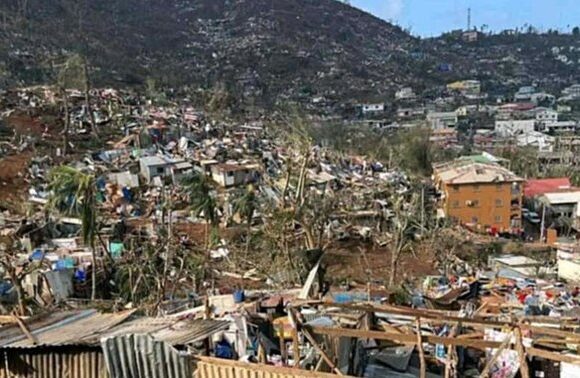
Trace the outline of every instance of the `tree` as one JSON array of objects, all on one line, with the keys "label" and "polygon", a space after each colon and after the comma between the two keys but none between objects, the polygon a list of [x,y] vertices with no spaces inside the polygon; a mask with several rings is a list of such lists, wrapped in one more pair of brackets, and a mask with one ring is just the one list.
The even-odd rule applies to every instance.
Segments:
[{"label": "tree", "polygon": [[181,183],[185,192],[188,194],[191,209],[195,214],[197,216],[203,216],[206,221],[206,232],[205,230],[206,247],[209,251],[210,246],[209,229],[211,225],[212,232],[216,230],[219,222],[217,211],[217,204],[216,199],[213,194],[214,188],[209,178],[201,173],[195,172],[184,177]]},{"label": "tree", "polygon": [[259,205],[254,185],[249,184],[246,189],[238,193],[238,197],[233,200],[233,208],[234,212],[240,215],[241,219],[245,222],[247,226],[246,239],[246,253],[248,252],[250,243],[251,233],[251,225],[254,214]]},{"label": "tree", "polygon": [[50,171],[48,179],[49,183],[48,188],[50,192],[49,207],[67,215],[80,217],[81,221],[81,233],[84,244],[90,247],[92,258],[92,277],[91,300],[96,299],[96,266],[97,262],[96,257],[95,243],[98,231],[97,216],[98,218],[98,209],[96,195],[96,183],[95,176],[89,173],[85,173],[74,168],[62,165],[54,168]]},{"label": "tree", "polygon": [[245,221],[248,226],[250,226],[255,212],[258,206],[258,199],[256,195],[256,190],[253,184],[251,184],[246,187],[246,189],[238,193],[238,197],[233,200],[233,208],[236,213]]},{"label": "tree", "polygon": [[18,255],[22,248],[16,240],[14,235],[10,235],[2,238],[0,245],[0,265],[12,284],[16,293],[17,314],[21,316],[26,315],[25,300],[25,294],[22,283],[26,276],[37,270],[42,266],[44,259],[44,254],[39,260],[22,262]]},{"label": "tree", "polygon": [[575,36],[580,36],[580,28],[579,26],[575,26],[572,30],[572,34]]},{"label": "tree", "polygon": [[[58,73],[57,78],[57,84],[61,92],[71,88],[75,88],[84,91],[84,96],[85,108],[92,133],[97,136],[98,132],[96,123],[90,102],[90,90],[91,88],[88,63],[87,59],[77,53],[68,57]],[[65,104],[66,109],[68,112],[68,104]]]},{"label": "tree", "polygon": [[411,251],[414,243],[415,233],[418,229],[417,215],[420,213],[419,208],[419,201],[417,195],[413,194],[408,198],[405,196],[397,193],[392,196],[392,208],[394,215],[387,225],[386,230],[388,237],[388,244],[390,248],[391,257],[390,262],[390,268],[389,287],[394,287],[396,277],[398,270],[398,264],[403,253]]}]

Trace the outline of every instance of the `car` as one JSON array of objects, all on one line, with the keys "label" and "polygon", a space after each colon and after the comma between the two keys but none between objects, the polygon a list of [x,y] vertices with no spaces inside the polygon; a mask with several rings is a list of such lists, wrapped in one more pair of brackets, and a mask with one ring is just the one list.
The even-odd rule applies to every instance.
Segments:
[{"label": "car", "polygon": [[541,219],[537,212],[529,212],[526,217],[526,218],[530,223],[537,224],[541,222]]}]

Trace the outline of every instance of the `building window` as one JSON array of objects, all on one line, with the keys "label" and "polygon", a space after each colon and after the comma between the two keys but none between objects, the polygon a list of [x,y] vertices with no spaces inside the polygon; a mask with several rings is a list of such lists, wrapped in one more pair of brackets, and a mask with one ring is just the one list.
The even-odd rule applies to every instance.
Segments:
[{"label": "building window", "polygon": [[479,184],[475,184],[473,188],[475,192],[479,192],[481,190],[481,186]]},{"label": "building window", "polygon": [[164,174],[164,167],[157,167],[156,169],[156,173],[159,174]]},{"label": "building window", "polygon": [[453,185],[452,187],[453,191],[458,192],[459,190],[459,185]]},{"label": "building window", "polygon": [[478,222],[478,217],[474,217],[476,216],[472,217],[472,223],[477,224]]},{"label": "building window", "polygon": [[456,200],[452,201],[452,207],[455,208],[459,208],[460,206],[460,202]]},{"label": "building window", "polygon": [[234,172],[232,171],[227,171],[226,174],[227,177],[232,177],[234,176]]},{"label": "building window", "polygon": [[495,202],[495,206],[498,207],[503,207],[503,200],[501,199],[496,199]]},{"label": "building window", "polygon": [[502,216],[500,215],[496,215],[495,218],[495,222],[497,223],[501,223],[502,221]]},{"label": "building window", "polygon": [[503,185],[501,184],[496,184],[496,189],[498,192],[503,191]]},{"label": "building window", "polygon": [[470,207],[479,207],[479,200],[470,200],[466,201],[466,204]]}]

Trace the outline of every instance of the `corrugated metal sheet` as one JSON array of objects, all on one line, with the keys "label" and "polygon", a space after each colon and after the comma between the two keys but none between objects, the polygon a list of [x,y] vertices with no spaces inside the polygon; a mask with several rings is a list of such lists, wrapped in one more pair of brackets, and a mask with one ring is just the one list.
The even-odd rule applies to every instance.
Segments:
[{"label": "corrugated metal sheet", "polygon": [[205,339],[218,332],[226,330],[230,327],[231,322],[227,321],[207,320],[188,320],[178,320],[170,318],[139,318],[123,323],[101,336],[106,338],[131,334],[149,334],[156,340],[166,342],[173,346],[178,345],[183,345],[196,342]]},{"label": "corrugated metal sheet", "polygon": [[180,352],[172,347],[169,343],[156,340],[151,335],[124,335],[103,339],[101,343],[108,371],[111,376],[117,378],[188,378],[193,376],[193,361],[190,355]]},{"label": "corrugated metal sheet", "polygon": [[0,353],[0,357],[3,361],[0,365],[0,378],[17,377],[44,378],[58,378],[62,377],[79,378],[105,378],[109,377],[106,367],[103,354],[100,348],[90,347],[75,347],[74,350],[69,347],[55,347],[57,348],[21,349],[4,350]]},{"label": "corrugated metal sheet", "polygon": [[336,375],[297,369],[257,364],[251,364],[234,361],[205,357],[201,357],[197,364],[196,375],[197,378],[336,378]]},{"label": "corrugated metal sheet", "polygon": [[[50,323],[37,327],[34,322],[30,322],[29,328],[32,334],[36,339],[38,343],[34,344],[21,332],[14,334],[14,329],[7,329],[0,333],[0,348],[33,348],[41,346],[80,345],[98,345],[102,333],[125,321],[132,315],[134,311],[127,311],[111,314],[106,314],[100,313],[95,310],[86,310],[71,314],[62,320]],[[12,337],[3,337],[3,332],[14,335]],[[8,328],[18,328],[16,325]]]}]

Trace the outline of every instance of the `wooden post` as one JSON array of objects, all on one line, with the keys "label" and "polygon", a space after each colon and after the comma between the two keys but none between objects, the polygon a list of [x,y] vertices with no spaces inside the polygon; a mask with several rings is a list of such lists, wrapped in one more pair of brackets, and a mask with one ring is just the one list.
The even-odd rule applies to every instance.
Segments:
[{"label": "wooden post", "polygon": [[204,302],[204,319],[210,319],[211,317],[211,308],[209,298],[209,294],[208,294],[205,299]]},{"label": "wooden post", "polygon": [[285,340],[283,336],[283,330],[282,333],[279,334],[279,343],[282,361],[283,365],[286,366],[288,362],[288,356],[286,347]]},{"label": "wooden post", "polygon": [[[457,362],[456,355],[456,351],[455,346],[449,345],[447,349],[447,361],[445,365],[445,378],[451,378],[456,376],[456,366]],[[449,335],[449,337],[454,338],[458,332],[462,324],[458,323],[459,324],[455,325]]]},{"label": "wooden post", "polygon": [[259,343],[258,350],[258,357],[259,363],[263,364],[267,364],[266,350],[260,337],[258,337],[258,345]]},{"label": "wooden post", "polygon": [[338,376],[343,376],[342,372],[340,371],[329,357],[316,342],[316,341],[306,328],[302,330],[302,331],[304,335],[307,339],[313,346],[321,355],[321,356],[324,360]]},{"label": "wooden post", "polygon": [[290,308],[288,314],[291,320],[292,326],[293,324],[292,331],[293,354],[294,363],[294,367],[299,367],[300,361],[300,350],[299,346],[298,325],[299,327],[298,321],[298,317],[294,314],[294,309]]},{"label": "wooden post", "polygon": [[516,344],[516,349],[519,355],[520,368],[521,378],[529,378],[529,371],[526,359],[526,353],[523,345],[521,328],[517,327],[516,326],[515,330]]},{"label": "wooden post", "polygon": [[35,345],[38,343],[37,340],[34,335],[30,332],[26,325],[22,320],[21,318],[14,314],[13,318],[17,323],[25,335],[32,344]]},{"label": "wooden post", "polygon": [[420,319],[418,316],[416,319],[417,345],[417,348],[419,353],[420,361],[420,378],[425,378],[426,376],[426,364],[424,352],[423,348],[423,344],[421,332],[421,326]]}]

